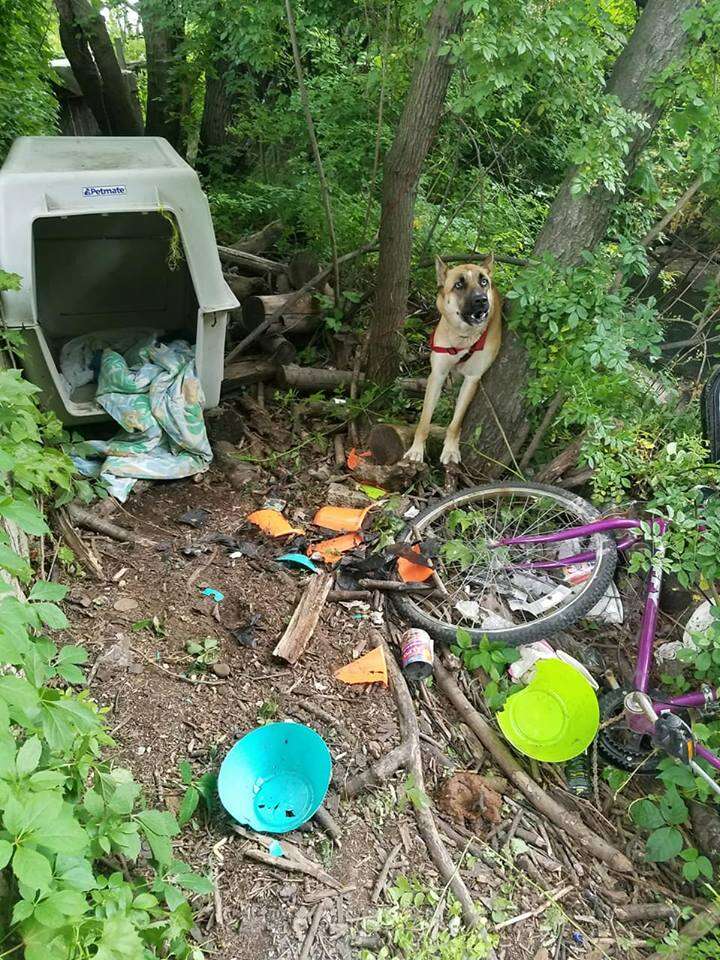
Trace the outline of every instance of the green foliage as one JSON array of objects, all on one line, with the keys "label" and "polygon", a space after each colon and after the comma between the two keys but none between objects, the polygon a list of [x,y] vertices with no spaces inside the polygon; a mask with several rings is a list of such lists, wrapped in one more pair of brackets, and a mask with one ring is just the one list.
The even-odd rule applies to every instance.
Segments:
[{"label": "green foliage", "polygon": [[518,660],[520,655],[517,649],[498,642],[490,642],[485,636],[478,644],[474,644],[466,630],[458,628],[456,638],[456,644],[451,648],[453,653],[461,657],[464,665],[470,671],[482,670],[489,678],[484,687],[483,693],[490,710],[499,710],[509,695],[519,688],[510,682],[507,673],[507,666]]},{"label": "green foliage", "polygon": [[444,900],[435,888],[416,878],[410,878],[400,875],[389,891],[390,906],[381,908],[375,917],[363,922],[363,930],[368,933],[382,933],[388,944],[376,950],[360,950],[360,960],[387,960],[399,956],[412,956],[418,960],[466,960],[470,957],[479,960],[489,955],[497,940],[486,928],[484,921],[473,931],[462,929],[460,904],[450,895]]},{"label": "green foliage", "polygon": [[193,776],[192,767],[189,761],[183,760],[178,764],[182,782],[186,788],[178,814],[178,824],[181,828],[190,821],[202,800],[207,813],[211,813],[215,806],[215,799],[217,791],[217,775],[209,770],[196,779]]},{"label": "green foliage", "polygon": [[219,644],[217,638],[213,637],[207,637],[200,640],[191,640],[186,642],[186,651],[194,658],[195,666],[200,669],[208,669],[217,661],[219,653]]},{"label": "green foliage", "polygon": [[[210,882],[173,857],[172,840],[179,828],[172,814],[146,808],[130,772],[103,759],[101,753],[113,743],[106,729],[102,711],[83,689],[76,693],[70,687],[84,685],[83,667],[88,653],[76,645],[56,646],[47,633],[69,626],[60,606],[67,588],[54,582],[34,581],[25,601],[6,591],[0,600],[0,662],[15,669],[0,675],[0,867],[7,867],[8,890],[4,905],[10,912],[4,947],[21,950],[28,960],[125,957],[141,960],[151,955],[185,959],[201,955],[187,937],[194,922],[186,894],[210,893]],[[36,390],[12,371],[0,371],[0,514],[34,537],[49,532],[33,498],[41,494],[51,499],[73,489],[70,461],[48,443],[56,433],[54,421],[38,412],[33,397]],[[0,569],[26,583],[33,577],[30,564],[13,550],[4,534],[0,546]],[[135,872],[127,879],[120,867],[123,858]]]}]

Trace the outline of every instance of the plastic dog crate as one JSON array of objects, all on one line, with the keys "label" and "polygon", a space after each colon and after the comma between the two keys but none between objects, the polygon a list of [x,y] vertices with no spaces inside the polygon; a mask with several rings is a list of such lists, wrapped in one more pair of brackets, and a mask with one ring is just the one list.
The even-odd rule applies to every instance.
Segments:
[{"label": "plastic dog crate", "polygon": [[196,174],[163,138],[29,137],[16,139],[0,172],[0,269],[21,275],[23,289],[0,294],[0,310],[5,326],[24,330],[24,364],[27,377],[43,389],[43,402],[69,425],[106,419],[106,414],[92,398],[75,395],[59,369],[60,350],[69,339],[84,334],[113,334],[152,329],[195,344],[197,368],[208,408],[219,403],[227,314],[239,304],[223,278],[208,204]]}]

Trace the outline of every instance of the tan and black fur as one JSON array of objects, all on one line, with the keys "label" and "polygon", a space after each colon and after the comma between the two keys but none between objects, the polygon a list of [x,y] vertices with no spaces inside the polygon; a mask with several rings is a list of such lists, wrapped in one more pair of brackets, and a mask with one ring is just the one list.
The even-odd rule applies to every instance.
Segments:
[{"label": "tan and black fur", "polygon": [[[436,258],[436,268],[439,290],[437,300],[440,319],[433,336],[436,347],[453,348],[461,352],[457,354],[431,352],[431,369],[421,414],[412,445],[405,455],[408,460],[421,462],[434,411],[448,374],[460,372],[464,378],[458,397],[452,421],[447,429],[441,459],[442,464],[459,463],[461,458],[459,442],[463,419],[476,392],[480,379],[496,357],[501,345],[501,320],[502,298],[493,282],[493,258],[489,257],[479,264],[463,264],[450,269],[440,258]],[[487,330],[487,336],[483,349],[473,353],[467,353]]]}]

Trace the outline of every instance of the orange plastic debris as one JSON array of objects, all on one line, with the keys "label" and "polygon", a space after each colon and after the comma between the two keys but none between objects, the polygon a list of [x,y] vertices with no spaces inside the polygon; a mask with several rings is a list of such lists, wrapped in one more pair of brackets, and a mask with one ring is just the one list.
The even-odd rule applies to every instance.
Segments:
[{"label": "orange plastic debris", "polygon": [[348,469],[352,471],[356,469],[361,464],[362,460],[372,456],[372,451],[362,451],[358,452],[356,448],[352,448],[347,454],[346,463]]},{"label": "orange plastic debris", "polygon": [[247,518],[248,521],[256,525],[264,532],[274,537],[281,537],[290,534],[304,534],[303,530],[292,526],[283,515],[279,511],[272,509],[263,509],[250,514]]},{"label": "orange plastic debris", "polygon": [[338,562],[342,554],[353,549],[362,542],[362,536],[357,533],[350,533],[309,546],[307,553],[308,557],[314,557],[319,556],[326,564],[334,564]]},{"label": "orange plastic debris", "polygon": [[[432,577],[433,573],[432,569],[419,564],[415,564],[403,557],[398,557],[397,568],[401,580],[407,583],[421,583],[426,581]],[[411,548],[414,553],[420,553],[420,549],[419,545],[415,545]]]},{"label": "orange plastic debris", "polygon": [[326,506],[319,509],[313,520],[314,525],[343,533],[354,532],[360,530],[365,517],[372,506],[369,506],[361,509],[332,506]]},{"label": "orange plastic debris", "polygon": [[347,684],[360,684],[380,682],[387,686],[388,682],[387,668],[383,647],[377,647],[366,654],[337,670],[334,675],[339,680]]}]

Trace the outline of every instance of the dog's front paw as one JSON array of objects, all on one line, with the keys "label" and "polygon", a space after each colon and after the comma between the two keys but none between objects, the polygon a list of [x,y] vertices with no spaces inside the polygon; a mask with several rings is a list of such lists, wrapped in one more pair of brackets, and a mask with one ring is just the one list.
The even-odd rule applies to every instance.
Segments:
[{"label": "dog's front paw", "polygon": [[422,463],[424,459],[424,445],[414,443],[404,455],[403,459],[413,462]]},{"label": "dog's front paw", "polygon": [[440,461],[443,465],[458,464],[461,462],[461,457],[460,450],[458,445],[448,445],[446,444],[441,452]]}]

